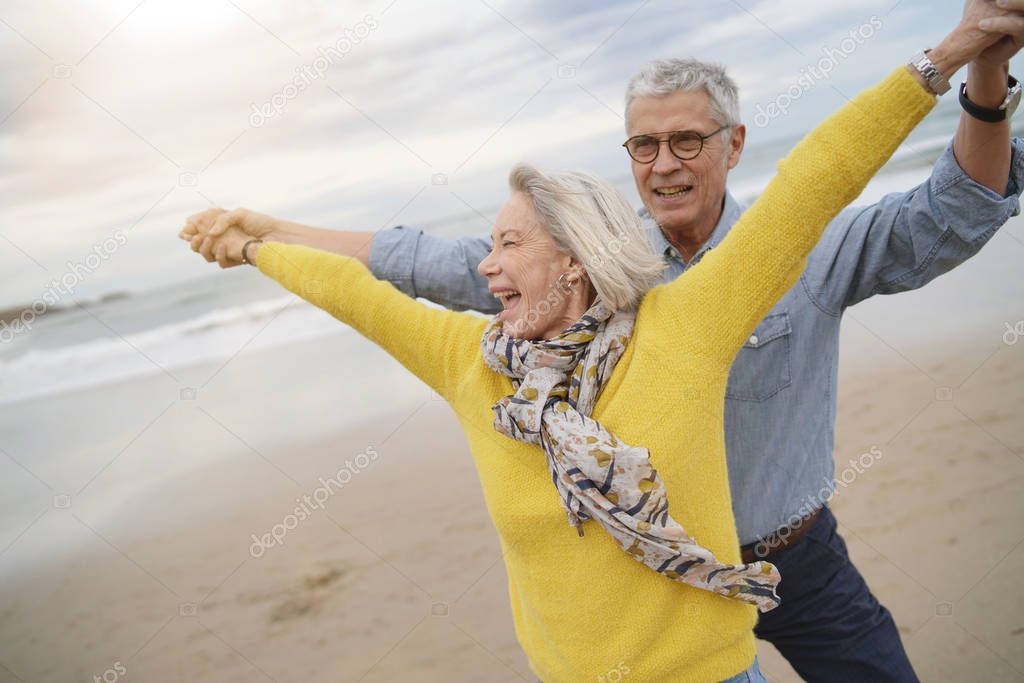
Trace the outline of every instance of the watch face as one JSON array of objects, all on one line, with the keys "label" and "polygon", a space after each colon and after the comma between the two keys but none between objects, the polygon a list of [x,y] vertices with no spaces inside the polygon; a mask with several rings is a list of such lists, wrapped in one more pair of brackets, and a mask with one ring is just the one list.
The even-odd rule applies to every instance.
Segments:
[{"label": "watch face", "polygon": [[1007,116],[1009,117],[1013,116],[1021,102],[1021,86],[1018,84],[1010,94],[1010,100],[1007,104]]},{"label": "watch face", "polygon": [[1020,103],[1022,95],[1022,87],[1019,83],[1015,83],[1008,93],[1006,103],[1003,108],[1006,112],[1008,117],[1013,115]]}]

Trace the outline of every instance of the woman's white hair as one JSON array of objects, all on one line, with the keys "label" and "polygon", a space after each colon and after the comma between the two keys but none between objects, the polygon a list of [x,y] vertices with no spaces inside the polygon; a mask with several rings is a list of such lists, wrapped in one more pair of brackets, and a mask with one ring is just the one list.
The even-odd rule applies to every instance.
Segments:
[{"label": "woman's white hair", "polygon": [[625,198],[613,186],[596,176],[580,172],[542,172],[527,164],[517,164],[509,174],[510,188],[527,196],[540,220],[559,247],[576,257],[581,263],[598,296],[613,310],[634,310],[648,290],[659,280],[665,264],[651,247],[636,213]]},{"label": "woman's white hair", "polygon": [[[711,117],[719,126],[735,126],[740,124],[740,113],[738,87],[722,65],[693,59],[669,58],[650,61],[628,81],[625,98],[626,121],[628,133],[629,109],[635,99],[643,97],[661,97],[677,92],[704,91],[709,96]],[[731,131],[723,131],[727,136]]]}]

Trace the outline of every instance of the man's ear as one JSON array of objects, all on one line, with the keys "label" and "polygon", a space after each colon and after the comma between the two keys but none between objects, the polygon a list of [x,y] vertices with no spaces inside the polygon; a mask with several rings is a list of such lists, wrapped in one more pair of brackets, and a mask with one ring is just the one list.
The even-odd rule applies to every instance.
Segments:
[{"label": "man's ear", "polygon": [[732,129],[729,153],[727,159],[727,166],[730,170],[736,167],[740,160],[745,145],[746,125],[739,124]]}]

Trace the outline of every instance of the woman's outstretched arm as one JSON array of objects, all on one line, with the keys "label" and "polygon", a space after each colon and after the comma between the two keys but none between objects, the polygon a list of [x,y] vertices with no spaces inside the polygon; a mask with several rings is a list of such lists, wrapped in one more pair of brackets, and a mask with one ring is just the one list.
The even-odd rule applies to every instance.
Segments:
[{"label": "woman's outstretched arm", "polygon": [[436,309],[406,296],[389,283],[377,280],[359,260],[301,245],[268,242],[249,246],[247,256],[266,275],[276,280],[286,288],[349,325],[389,353],[443,397],[449,399],[463,372],[479,354],[480,339],[486,321],[476,316]]},{"label": "woman's outstretched arm", "polygon": [[[717,248],[710,251],[699,264],[670,284],[651,290],[645,303],[653,318],[666,320],[665,329],[682,331],[700,326],[702,347],[687,350],[728,364],[765,314],[798,281],[808,255],[833,217],[863,191],[864,187],[937,101],[922,77],[909,67],[900,66],[877,86],[866,90],[810,132],[779,165],[778,174]],[[938,69],[948,77],[997,38],[976,30],[979,17],[968,12],[960,26],[930,54]],[[968,6],[989,7],[975,1]]]}]

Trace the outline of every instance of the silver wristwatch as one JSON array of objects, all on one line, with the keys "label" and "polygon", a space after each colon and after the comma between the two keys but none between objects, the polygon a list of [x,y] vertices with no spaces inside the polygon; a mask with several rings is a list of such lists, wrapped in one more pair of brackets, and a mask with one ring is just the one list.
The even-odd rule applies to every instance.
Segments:
[{"label": "silver wristwatch", "polygon": [[913,67],[918,71],[928,84],[932,91],[941,96],[951,89],[951,85],[947,79],[937,69],[925,50],[915,54],[909,63]]}]

